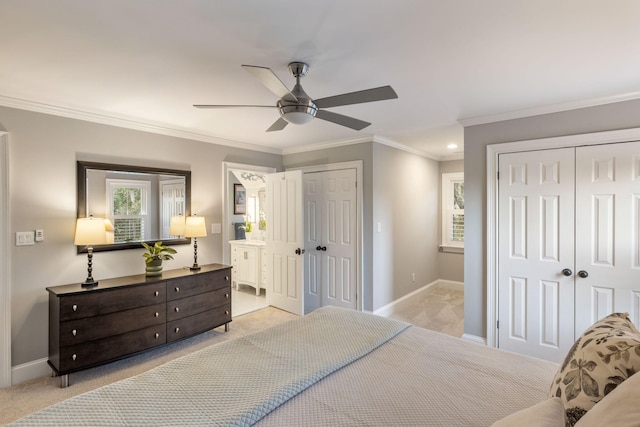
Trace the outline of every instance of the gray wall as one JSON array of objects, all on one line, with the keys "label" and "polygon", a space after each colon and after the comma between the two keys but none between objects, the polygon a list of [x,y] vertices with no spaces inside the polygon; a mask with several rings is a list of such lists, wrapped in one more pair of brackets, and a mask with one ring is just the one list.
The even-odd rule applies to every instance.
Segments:
[{"label": "gray wall", "polygon": [[[262,165],[281,168],[281,156],[148,133],[15,109],[0,107],[0,123],[10,134],[10,200],[11,206],[10,237],[16,232],[44,229],[45,241],[32,246],[11,247],[12,272],[10,280],[12,299],[12,366],[48,357],[48,311],[46,287],[83,281],[87,274],[87,255],[77,255],[73,242],[76,212],[76,159],[192,170],[192,212],[204,216],[210,231],[210,223],[222,223],[222,161]],[[144,269],[142,249],[95,253],[93,276],[98,279],[143,273]],[[222,261],[222,235],[210,235],[199,240],[198,261],[202,264]],[[193,263],[193,250],[191,246],[177,246],[178,253],[174,260],[167,263],[166,268],[179,268]]]},{"label": "gray wall", "polygon": [[[439,181],[439,162],[380,144],[374,144],[373,197],[373,283],[374,294],[373,310],[380,308],[407,294],[439,279],[439,274],[437,262],[440,226],[438,218],[440,190],[438,185]],[[378,232],[378,222],[382,228]],[[415,282],[411,275],[415,273]]]},{"label": "gray wall", "polygon": [[465,253],[464,264],[465,302],[465,334],[486,337],[486,240],[486,146],[490,144],[599,132],[640,127],[640,99],[550,114],[466,127],[464,132],[465,158],[464,162],[465,182]]},{"label": "gray wall", "polygon": [[[439,269],[439,279],[460,282],[464,282],[464,253],[439,252],[437,256]],[[441,192],[442,186],[442,173],[464,172],[464,160],[452,160],[450,161],[444,161],[440,162],[438,187]],[[438,223],[441,224],[442,220],[442,197],[438,198]],[[442,242],[442,230],[440,226],[439,231],[439,241]]]}]

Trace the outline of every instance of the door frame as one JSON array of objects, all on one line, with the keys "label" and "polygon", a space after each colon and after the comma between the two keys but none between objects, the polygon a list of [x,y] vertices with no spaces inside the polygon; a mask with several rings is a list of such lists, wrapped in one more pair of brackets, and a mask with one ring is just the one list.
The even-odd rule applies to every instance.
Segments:
[{"label": "door frame", "polygon": [[614,143],[630,142],[640,140],[640,128],[629,129],[583,134],[492,144],[486,146],[486,181],[487,185],[486,192],[487,196],[486,213],[486,345],[493,347],[497,346],[497,334],[498,306],[497,302],[498,278],[498,183],[497,175],[498,167],[498,158],[500,154],[527,151],[534,151],[546,149],[563,148]]},{"label": "door frame", "polygon": [[230,249],[228,243],[230,239],[229,226],[228,222],[229,222],[232,215],[233,203],[230,203],[233,192],[228,179],[230,171],[237,169],[256,172],[267,173],[274,173],[278,170],[274,167],[236,163],[223,161],[222,172],[222,185],[223,205],[222,232],[222,263],[230,265]]},{"label": "door frame", "polygon": [[11,340],[11,289],[10,285],[11,269],[11,254],[9,240],[10,220],[10,190],[9,181],[10,177],[9,164],[9,133],[0,131],[0,243],[0,301],[3,301],[0,308],[0,388],[12,386]]},{"label": "door frame", "polygon": [[364,300],[362,279],[363,275],[363,254],[362,250],[363,246],[363,175],[363,160],[357,160],[351,161],[327,164],[288,168],[285,170],[302,170],[303,174],[308,173],[347,169],[356,169],[356,175],[356,246],[356,308],[359,312],[364,310],[363,303]]}]

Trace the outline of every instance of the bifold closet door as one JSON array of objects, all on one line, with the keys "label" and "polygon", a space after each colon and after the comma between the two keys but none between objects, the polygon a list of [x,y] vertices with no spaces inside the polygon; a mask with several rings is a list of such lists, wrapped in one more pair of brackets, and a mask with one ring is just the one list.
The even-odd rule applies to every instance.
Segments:
[{"label": "bifold closet door", "polygon": [[640,231],[640,142],[630,142],[576,148],[576,256],[576,335],[580,334],[595,321],[614,312],[628,312],[635,325],[640,327],[640,253],[639,249]]},{"label": "bifold closet door", "polygon": [[574,282],[573,278],[574,246],[574,148],[502,154],[499,158],[498,247],[498,346],[503,349],[560,362],[574,341]]}]

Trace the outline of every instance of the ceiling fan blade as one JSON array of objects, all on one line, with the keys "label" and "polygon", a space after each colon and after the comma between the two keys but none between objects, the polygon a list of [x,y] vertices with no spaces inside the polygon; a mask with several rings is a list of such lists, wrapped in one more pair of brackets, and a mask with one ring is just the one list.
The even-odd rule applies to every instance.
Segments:
[{"label": "ceiling fan blade", "polygon": [[372,123],[367,122],[347,116],[328,111],[322,110],[318,110],[315,117],[337,124],[356,130],[361,130],[365,128]]},{"label": "ceiling fan blade", "polygon": [[267,129],[267,132],[278,131],[283,129],[287,126],[288,122],[281,117]]},{"label": "ceiling fan blade", "polygon": [[324,108],[370,102],[398,98],[398,96],[390,85],[366,90],[354,92],[318,99],[313,101],[318,108]]},{"label": "ceiling fan blade", "polygon": [[265,86],[280,98],[281,98],[287,101],[297,102],[298,100],[275,74],[270,68],[250,65],[242,65],[242,67],[256,78]]},{"label": "ceiling fan blade", "polygon": [[276,108],[275,104],[270,106],[260,105],[217,105],[197,104],[192,105],[197,108],[206,109],[212,109],[235,108]]}]

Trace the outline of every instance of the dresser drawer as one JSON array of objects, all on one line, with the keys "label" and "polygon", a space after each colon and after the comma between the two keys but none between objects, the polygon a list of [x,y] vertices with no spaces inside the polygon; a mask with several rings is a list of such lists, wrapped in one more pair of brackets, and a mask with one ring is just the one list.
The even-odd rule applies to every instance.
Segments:
[{"label": "dresser drawer", "polygon": [[167,304],[167,321],[172,321],[193,315],[205,311],[209,310],[213,307],[224,305],[228,305],[230,302],[230,292],[228,288],[223,288],[209,292],[182,299],[170,301]]},{"label": "dresser drawer", "polygon": [[229,272],[224,270],[207,273],[195,274],[194,275],[172,280],[167,287],[167,300],[170,301],[196,295],[229,286],[230,281]]},{"label": "dresser drawer", "polygon": [[118,359],[125,356],[166,343],[166,330],[164,325],[158,325],[139,330],[85,343],[68,346],[60,348],[60,357],[58,370],[62,372],[71,372],[86,367],[100,364],[107,361]]},{"label": "dresser drawer", "polygon": [[173,341],[188,337],[214,328],[231,321],[231,304],[221,306],[205,312],[173,321],[167,323],[167,342]]},{"label": "dresser drawer", "polygon": [[126,287],[66,296],[60,298],[60,321],[64,321],[84,318],[98,315],[111,313],[143,306],[153,305],[165,301],[166,297],[166,282],[153,283],[155,284]]},{"label": "dresser drawer", "polygon": [[60,327],[60,346],[66,346],[81,343],[137,330],[156,325],[163,325],[166,321],[166,303],[153,305],[94,317],[61,322]]}]

